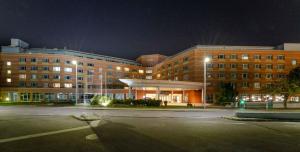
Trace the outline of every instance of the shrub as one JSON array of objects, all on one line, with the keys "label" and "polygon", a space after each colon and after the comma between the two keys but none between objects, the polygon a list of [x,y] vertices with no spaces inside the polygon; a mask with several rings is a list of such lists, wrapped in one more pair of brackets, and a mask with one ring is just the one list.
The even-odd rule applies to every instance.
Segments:
[{"label": "shrub", "polygon": [[98,95],[95,95],[91,100],[90,104],[92,105],[96,105],[107,106],[110,104],[111,104],[112,100],[110,97]]},{"label": "shrub", "polygon": [[161,100],[149,99],[137,99],[139,100],[131,99],[113,99],[110,105],[122,105],[137,106],[141,106],[156,107],[160,106],[162,102]]}]

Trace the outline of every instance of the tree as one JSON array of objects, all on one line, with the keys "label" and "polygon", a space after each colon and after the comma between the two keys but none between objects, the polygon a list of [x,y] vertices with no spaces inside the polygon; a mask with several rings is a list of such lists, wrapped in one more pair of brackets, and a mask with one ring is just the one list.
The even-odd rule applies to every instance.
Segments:
[{"label": "tree", "polygon": [[290,71],[288,75],[286,77],[279,80],[275,81],[268,86],[265,86],[262,90],[264,93],[274,95],[282,95],[284,98],[283,102],[284,106],[284,108],[287,108],[287,101],[289,98],[290,97],[299,93],[300,93],[300,67],[297,67]]},{"label": "tree", "polygon": [[238,94],[238,93],[234,86],[230,83],[220,83],[219,91],[217,95],[217,100],[219,103],[234,102],[237,100],[235,99]]}]

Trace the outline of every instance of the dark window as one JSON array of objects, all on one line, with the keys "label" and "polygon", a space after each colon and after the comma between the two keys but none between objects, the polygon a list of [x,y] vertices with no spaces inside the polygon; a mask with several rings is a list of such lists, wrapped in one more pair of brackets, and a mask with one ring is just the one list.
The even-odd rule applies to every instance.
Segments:
[{"label": "dark window", "polygon": [[19,58],[19,62],[23,62],[21,63],[26,62],[26,58]]},{"label": "dark window", "polygon": [[65,80],[71,80],[71,76],[65,76]]},{"label": "dark window", "polygon": [[31,62],[37,62],[37,59],[35,58],[31,58]]},{"label": "dark window", "polygon": [[26,66],[21,66],[20,65],[19,70],[26,70]]},{"label": "dark window", "polygon": [[60,59],[55,59],[54,58],[53,63],[60,63]]},{"label": "dark window", "polygon": [[46,75],[43,75],[43,79],[49,79],[49,75],[48,74],[44,74]]},{"label": "dark window", "polygon": [[45,71],[49,71],[49,67],[48,66],[44,66],[46,67],[43,67],[44,72]]},{"label": "dark window", "polygon": [[43,57],[42,62],[47,63],[49,62],[49,59],[48,58],[44,58]]},{"label": "dark window", "polygon": [[92,63],[88,63],[87,66],[93,67],[95,65]]},{"label": "dark window", "polygon": [[37,66],[33,66],[32,65],[31,70],[35,70],[33,71],[38,70],[38,67]]}]

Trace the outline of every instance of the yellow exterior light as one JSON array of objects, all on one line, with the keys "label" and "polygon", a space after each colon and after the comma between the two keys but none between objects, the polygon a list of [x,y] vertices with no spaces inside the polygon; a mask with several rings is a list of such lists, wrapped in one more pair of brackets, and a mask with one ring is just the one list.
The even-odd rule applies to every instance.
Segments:
[{"label": "yellow exterior light", "polygon": [[117,65],[116,70],[120,71],[122,69],[120,68],[122,67],[118,66]]},{"label": "yellow exterior light", "polygon": [[77,61],[75,60],[73,60],[72,63],[73,65],[77,65]]}]

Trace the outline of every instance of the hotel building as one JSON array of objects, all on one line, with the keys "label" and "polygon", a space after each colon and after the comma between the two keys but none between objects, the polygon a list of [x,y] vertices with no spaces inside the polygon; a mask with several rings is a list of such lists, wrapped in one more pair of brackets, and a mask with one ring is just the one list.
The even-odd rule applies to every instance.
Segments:
[{"label": "hotel building", "polygon": [[[264,101],[264,95],[260,91],[263,86],[269,85],[275,80],[284,78],[288,72],[299,64],[300,60],[300,44],[292,43],[286,43],[277,47],[269,46],[216,46],[198,45],[178,53],[172,56],[166,56],[158,54],[146,55],[141,55],[136,61],[90,53],[64,49],[30,48],[28,44],[18,39],[11,39],[11,44],[8,46],[2,46],[0,56],[0,101],[41,101],[45,102],[58,101],[74,101],[76,97],[76,87],[77,89],[77,96],[81,102],[89,98],[95,94],[100,94],[120,99],[129,98],[154,98],[176,104],[185,104],[189,102],[195,104],[199,104],[203,102],[204,58],[207,57],[211,60],[206,63],[207,93],[206,98],[207,102],[216,102],[216,96],[220,83],[231,83],[237,90],[240,98],[251,101]],[[274,100],[279,101],[283,99],[279,96],[273,96]],[[298,97],[294,97],[290,99],[298,102]]]}]

